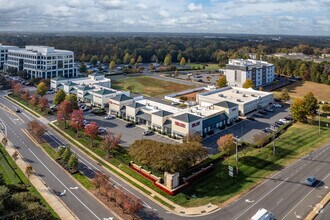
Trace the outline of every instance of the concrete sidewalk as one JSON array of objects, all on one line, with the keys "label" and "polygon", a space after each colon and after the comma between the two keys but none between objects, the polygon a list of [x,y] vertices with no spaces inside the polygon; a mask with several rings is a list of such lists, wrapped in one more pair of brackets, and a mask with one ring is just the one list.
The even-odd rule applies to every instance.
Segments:
[{"label": "concrete sidewalk", "polygon": [[320,203],[316,205],[316,206],[313,210],[305,219],[306,220],[313,220],[319,213],[327,204],[330,200],[330,191],[321,201]]},{"label": "concrete sidewalk", "polygon": [[[47,184],[43,182],[44,181],[35,175],[31,175],[29,179],[31,183],[51,207],[58,215],[61,219],[70,220],[78,219],[76,215],[55,195],[53,194],[52,190],[48,188]],[[29,165],[22,157],[18,152],[19,155],[17,160],[15,161],[17,165],[24,174],[25,176],[25,170],[28,165]],[[16,150],[13,146],[9,140],[5,148],[9,155],[13,155],[13,154]],[[0,135],[0,139],[1,141],[4,136],[1,132]]]}]

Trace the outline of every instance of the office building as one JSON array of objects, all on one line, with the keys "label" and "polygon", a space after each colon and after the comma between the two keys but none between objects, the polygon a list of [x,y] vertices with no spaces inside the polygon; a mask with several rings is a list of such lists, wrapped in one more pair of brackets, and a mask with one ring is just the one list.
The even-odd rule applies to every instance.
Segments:
[{"label": "office building", "polygon": [[8,50],[10,49],[14,50],[19,48],[15,46],[11,46],[3,45],[0,43],[0,69],[2,70],[4,66],[4,64],[7,60],[8,54]]}]

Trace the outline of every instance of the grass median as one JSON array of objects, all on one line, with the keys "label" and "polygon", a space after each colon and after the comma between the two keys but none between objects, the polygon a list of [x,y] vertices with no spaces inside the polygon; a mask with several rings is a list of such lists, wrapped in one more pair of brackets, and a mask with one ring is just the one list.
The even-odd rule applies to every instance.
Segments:
[{"label": "grass median", "polygon": [[[29,103],[24,100],[21,99],[14,96],[7,96],[5,97],[18,105],[22,108],[34,115],[35,117],[40,118],[40,115],[44,115],[45,114],[41,111],[37,109]],[[39,114],[36,114],[37,113]]]}]

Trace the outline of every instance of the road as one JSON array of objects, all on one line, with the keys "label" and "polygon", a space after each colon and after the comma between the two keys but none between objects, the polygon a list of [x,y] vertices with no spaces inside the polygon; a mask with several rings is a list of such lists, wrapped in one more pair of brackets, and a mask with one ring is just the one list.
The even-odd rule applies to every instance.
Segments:
[{"label": "road", "polygon": [[[294,163],[272,176],[268,178],[261,184],[245,195],[230,205],[208,215],[196,217],[196,219],[216,220],[221,219],[248,219],[256,213],[259,208],[265,208],[273,212],[277,219],[297,219],[305,217],[329,190],[330,182],[330,143],[322,148],[304,158],[299,159]],[[139,214],[142,219],[188,219],[185,217],[176,215],[169,212],[148,198],[147,198],[101,167],[95,162],[80,152],[80,150],[73,147],[73,149],[78,155],[80,160],[90,171],[90,176],[95,170],[100,170],[108,174],[116,184],[121,186],[125,189],[127,193],[133,193],[144,202],[144,210]],[[20,134],[16,138],[14,132],[20,132],[19,128],[22,124],[18,125],[19,122],[13,117],[3,116],[3,112],[1,112],[1,117],[6,118],[5,122],[13,128],[12,134],[15,141],[15,145],[21,146],[24,141],[32,149],[33,143],[29,143],[23,136],[25,134]],[[75,212],[79,206],[81,212],[90,212],[82,206],[70,196],[62,197]],[[65,140],[50,130],[50,134],[44,138],[54,139],[52,145],[55,147],[61,144],[65,144]],[[311,175],[315,175],[319,180],[314,187],[309,187],[303,184],[304,180]],[[26,153],[26,157],[38,163],[32,163],[32,166],[40,164],[27,149],[20,148]],[[44,154],[33,147],[33,152],[36,151],[49,167],[53,167]],[[55,183],[52,187],[57,190],[62,191],[63,187],[54,179]],[[0,102],[8,106],[13,109],[13,105],[1,97]],[[102,206],[94,203],[93,210],[101,209],[102,214]],[[43,167],[41,171],[48,174],[44,176],[51,179],[51,175],[46,172]],[[61,176],[65,175],[57,169],[52,169]],[[71,181],[64,177],[59,178],[64,181]],[[21,114],[33,117],[26,112]],[[66,182],[67,186],[74,183]],[[88,205],[90,200],[82,200],[88,202]],[[101,215],[98,211],[94,212]],[[22,141],[18,138],[24,138]]]}]

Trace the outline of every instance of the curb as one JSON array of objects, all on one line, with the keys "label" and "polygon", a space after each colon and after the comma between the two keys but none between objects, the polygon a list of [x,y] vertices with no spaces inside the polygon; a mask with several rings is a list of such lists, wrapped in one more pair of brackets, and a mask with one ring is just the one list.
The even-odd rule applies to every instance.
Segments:
[{"label": "curb", "polygon": [[330,200],[330,192],[321,200],[322,201],[315,206],[315,207],[308,215],[305,219],[306,220],[313,220],[319,213],[327,204]]}]

